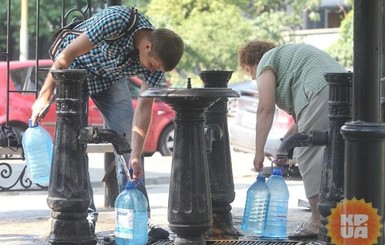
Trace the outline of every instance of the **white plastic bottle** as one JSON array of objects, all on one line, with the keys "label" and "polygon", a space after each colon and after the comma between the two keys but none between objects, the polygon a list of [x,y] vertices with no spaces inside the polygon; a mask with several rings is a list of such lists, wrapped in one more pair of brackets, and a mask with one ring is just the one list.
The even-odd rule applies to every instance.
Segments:
[{"label": "white plastic bottle", "polygon": [[128,181],[126,189],[119,194],[115,201],[115,220],[116,218],[115,227],[115,243],[118,245],[144,245],[148,243],[147,225],[148,219],[148,212],[147,214],[148,205],[147,200],[143,193],[139,191],[136,187],[134,182]]},{"label": "white plastic bottle", "polygon": [[33,126],[30,118],[29,123],[29,127],[22,136],[22,144],[27,166],[30,180],[36,184],[48,186],[49,182],[52,162],[53,146],[52,139],[48,132],[37,123]]},{"label": "white plastic bottle", "polygon": [[271,194],[268,209],[266,220],[264,236],[266,237],[283,239],[286,238],[286,230],[288,210],[289,193],[288,188],[282,176],[282,172],[280,168],[275,168],[277,169],[273,169],[273,173],[266,182],[269,188]]}]

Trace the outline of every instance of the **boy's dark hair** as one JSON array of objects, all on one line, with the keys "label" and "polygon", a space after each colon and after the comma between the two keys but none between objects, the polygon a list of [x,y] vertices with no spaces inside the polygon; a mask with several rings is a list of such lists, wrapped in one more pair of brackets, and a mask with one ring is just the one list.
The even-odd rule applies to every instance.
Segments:
[{"label": "boy's dark hair", "polygon": [[179,35],[172,31],[168,29],[164,28],[160,28],[153,31],[149,37],[149,41],[153,44],[152,45],[151,55],[157,57],[162,61],[165,71],[170,71],[174,69],[180,60],[183,54],[184,50],[184,44],[182,39]]}]

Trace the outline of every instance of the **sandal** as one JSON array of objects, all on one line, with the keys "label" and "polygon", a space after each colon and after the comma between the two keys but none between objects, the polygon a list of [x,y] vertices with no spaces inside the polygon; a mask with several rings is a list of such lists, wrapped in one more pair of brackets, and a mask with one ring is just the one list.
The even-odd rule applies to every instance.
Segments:
[{"label": "sandal", "polygon": [[297,227],[295,231],[294,231],[287,235],[289,239],[308,239],[317,238],[319,233],[319,229],[317,229],[309,225],[308,223],[304,222]]}]

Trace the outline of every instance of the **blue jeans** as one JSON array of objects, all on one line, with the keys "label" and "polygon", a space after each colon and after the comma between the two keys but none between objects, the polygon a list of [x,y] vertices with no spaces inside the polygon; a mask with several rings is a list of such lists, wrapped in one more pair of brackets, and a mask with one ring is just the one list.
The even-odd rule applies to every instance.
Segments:
[{"label": "blue jeans", "polygon": [[[90,96],[102,114],[107,128],[115,131],[121,134],[125,134],[125,137],[130,144],[131,140],[131,136],[134,110],[132,103],[132,101],[127,83],[129,82],[126,78],[118,81],[107,90],[101,93]],[[123,168],[120,156],[114,150],[117,181],[118,185],[119,193],[125,189],[127,182],[127,177]],[[141,181],[136,187],[145,195],[148,201],[148,196],[144,185],[144,181]],[[90,208],[96,210],[93,199],[93,192],[90,182],[91,194],[91,203]],[[87,103],[88,99],[84,99],[82,103],[83,109],[85,112],[87,109]],[[88,118],[86,113],[82,118],[83,125],[87,125]],[[123,156],[127,165],[130,158],[130,154],[124,154]],[[85,89],[83,98],[88,98],[88,94]],[[144,158],[142,155],[142,166],[144,170]],[[87,165],[88,163],[88,156],[87,158]]]}]

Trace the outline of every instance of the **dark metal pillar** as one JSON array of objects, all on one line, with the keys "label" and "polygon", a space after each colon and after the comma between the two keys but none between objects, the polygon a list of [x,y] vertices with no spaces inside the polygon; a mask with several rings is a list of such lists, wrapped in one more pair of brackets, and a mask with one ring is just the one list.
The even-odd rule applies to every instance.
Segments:
[{"label": "dark metal pillar", "polygon": [[[104,207],[114,207],[114,203],[116,198],[119,194],[119,190],[115,169],[115,154],[113,153],[104,153],[104,165],[105,175],[103,179],[104,185],[105,185],[104,194]],[[120,0],[108,0],[108,6],[118,5],[122,5],[122,1]]]},{"label": "dark metal pillar", "polygon": [[[381,90],[381,120],[384,124],[385,122],[385,31],[383,27],[382,29],[381,36],[382,40],[381,53],[381,84],[380,82]],[[385,3],[383,3],[382,10],[382,23],[385,23]]]},{"label": "dark metal pillar", "polygon": [[116,199],[119,194],[119,188],[118,186],[116,173],[115,166],[115,154],[113,153],[105,153],[104,156],[104,165],[105,175],[102,181],[104,182],[104,207],[108,208],[113,207],[114,207],[114,203]]},{"label": "dark metal pillar", "polygon": [[[230,203],[234,201],[235,197],[230,148],[228,131],[227,116],[227,96],[219,100],[213,105],[208,108],[206,112],[205,132],[206,140],[206,145],[208,149],[207,155],[212,205],[213,225],[208,234],[208,239],[232,239],[237,238],[240,234],[233,226]],[[205,71],[199,74],[206,88],[226,88],[233,71]]]},{"label": "dark metal pillar", "polygon": [[83,80],[86,74],[84,70],[59,70],[55,71],[50,71],[57,85],[56,111],[57,119],[53,158],[47,203],[51,209],[50,230],[48,242],[52,244],[96,244],[96,239],[94,230],[90,228],[87,218],[87,210],[90,203],[90,185],[87,165],[85,161],[85,145],[80,144],[77,138],[81,127],[81,117],[82,115],[80,94]]},{"label": "dark metal pillar", "polygon": [[[385,180],[384,151],[385,129],[384,124],[380,123],[380,108],[379,92],[380,70],[381,37],[382,23],[381,21],[383,1],[379,0],[365,1],[367,0],[355,0],[354,11],[354,71],[353,94],[353,121],[345,124],[342,128],[341,132],[345,140],[345,197],[348,201],[354,198],[359,199],[363,199],[367,203],[371,203],[376,210],[379,216],[383,217],[384,213]],[[383,232],[378,239],[378,244],[384,244]]]},{"label": "dark metal pillar", "polygon": [[366,0],[355,1],[354,14],[354,61],[353,106],[353,121],[360,120],[367,122],[379,122],[379,90],[380,72],[381,38],[382,0],[364,1]]},{"label": "dark metal pillar", "polygon": [[212,88],[196,89],[192,89],[189,83],[187,89],[148,89],[140,95],[144,97],[159,98],[171,105],[177,114],[174,120],[175,126],[175,137],[170,180],[168,215],[169,227],[177,236],[173,243],[177,245],[188,244],[206,244],[204,233],[208,231],[212,224],[212,210],[207,157],[204,130],[204,123],[206,119],[205,111],[210,106],[223,97],[234,97],[238,94],[230,89],[216,89]]},{"label": "dark metal pillar", "polygon": [[351,89],[353,77],[353,73],[328,73],[324,75],[329,87],[329,99],[328,103],[329,107],[329,122],[327,144],[324,157],[318,207],[321,217],[321,222],[320,233],[318,239],[321,242],[329,244],[331,240],[327,235],[328,231],[327,227],[328,221],[327,217],[331,214],[331,209],[336,207],[337,204],[344,198],[344,141],[340,133],[341,127],[347,122],[351,120]]},{"label": "dark metal pillar", "polygon": [[209,188],[206,149],[205,139],[203,127],[205,119],[204,107],[197,106],[192,103],[181,112],[176,106],[175,131],[175,136],[170,184],[168,216],[169,226],[172,231],[176,233],[178,237],[173,244],[205,244],[203,235],[209,228],[212,221],[212,207],[210,202],[211,196]]},{"label": "dark metal pillar", "polygon": [[381,120],[384,124],[385,122],[385,76],[381,79],[380,83],[381,81],[381,96],[380,100],[381,106]]}]

